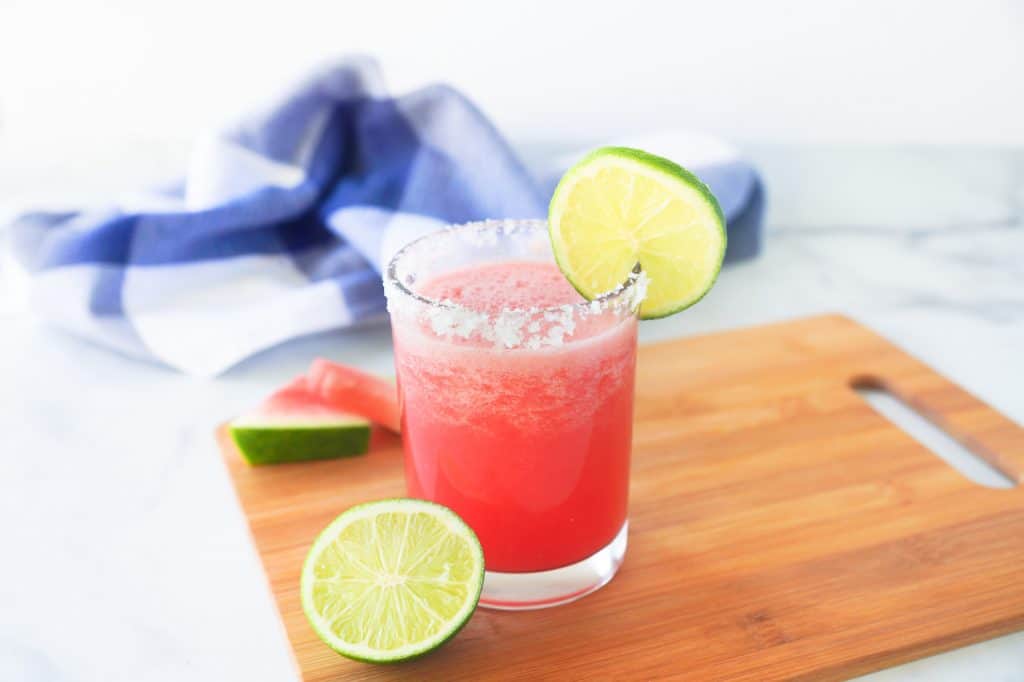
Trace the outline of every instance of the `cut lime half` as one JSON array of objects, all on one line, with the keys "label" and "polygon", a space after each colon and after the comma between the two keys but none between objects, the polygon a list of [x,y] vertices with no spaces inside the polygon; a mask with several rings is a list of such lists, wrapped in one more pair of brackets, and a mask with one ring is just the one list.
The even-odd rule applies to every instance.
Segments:
[{"label": "cut lime half", "polygon": [[357,660],[380,663],[395,662],[417,657],[441,646],[463,627],[476,607],[483,584],[484,564],[482,549],[473,531],[452,511],[434,503],[411,499],[390,499],[358,505],[339,515],[316,539],[306,559],[301,576],[301,601],[308,620],[320,638],[338,653]]},{"label": "cut lime half", "polygon": [[726,246],[725,220],[715,197],[696,176],[673,162],[639,150],[621,147],[605,147],[590,153],[568,171],[557,186],[549,207],[549,228],[553,252],[561,270],[580,293],[591,300],[621,285],[638,262],[648,278],[647,294],[640,308],[641,317],[647,319],[663,317],[681,311],[699,301],[711,288],[721,268]]}]

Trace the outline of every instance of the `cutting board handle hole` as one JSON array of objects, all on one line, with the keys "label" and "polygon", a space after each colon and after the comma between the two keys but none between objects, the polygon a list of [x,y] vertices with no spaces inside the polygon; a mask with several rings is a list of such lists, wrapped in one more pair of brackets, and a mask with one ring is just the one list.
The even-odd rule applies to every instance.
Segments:
[{"label": "cutting board handle hole", "polygon": [[982,456],[972,451],[940,426],[890,391],[883,380],[868,376],[860,376],[851,380],[850,385],[873,409],[937,456],[971,482],[988,488],[1001,489],[1013,488],[1015,484],[1013,480],[990,463]]}]

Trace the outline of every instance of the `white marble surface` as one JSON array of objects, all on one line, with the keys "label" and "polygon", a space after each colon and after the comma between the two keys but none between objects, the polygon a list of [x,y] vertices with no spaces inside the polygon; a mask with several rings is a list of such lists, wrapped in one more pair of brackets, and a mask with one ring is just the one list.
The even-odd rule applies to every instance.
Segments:
[{"label": "white marble surface", "polygon": [[[327,334],[294,342],[259,355],[215,381],[193,379],[122,358],[33,324],[8,301],[0,320],[0,680],[51,681],[178,680],[295,680],[285,638],[229,483],[210,438],[215,425],[299,371],[317,354],[383,371],[390,369],[390,342],[386,328]],[[766,249],[758,260],[727,269],[707,301],[682,316],[642,325],[644,340],[662,339],[828,311],[851,314],[963,385],[1019,423],[1024,420],[1024,152],[1005,150],[758,148],[749,151],[766,173],[772,203]],[[1024,633],[1018,633],[874,674],[871,680],[1024,680]]]}]

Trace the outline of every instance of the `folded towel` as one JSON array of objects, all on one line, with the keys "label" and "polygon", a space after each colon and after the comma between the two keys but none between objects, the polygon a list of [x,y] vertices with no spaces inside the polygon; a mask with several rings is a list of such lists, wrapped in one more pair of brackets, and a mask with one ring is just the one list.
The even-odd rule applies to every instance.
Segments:
[{"label": "folded towel", "polygon": [[[198,141],[185,181],[125,205],[72,213],[30,213],[15,220],[11,232],[15,258],[30,272],[30,307],[46,321],[126,354],[158,360],[189,374],[212,376],[262,349],[300,335],[384,319],[386,312],[380,272],[391,254],[411,239],[449,224],[496,217],[544,217],[551,177],[533,178],[500,134],[470,101],[450,87],[436,84],[399,97],[388,97],[377,64],[361,57],[319,71],[263,112]],[[729,261],[758,251],[763,195],[756,173],[728,146],[708,138],[669,136],[650,140],[645,147],[677,159],[708,182],[723,204],[730,230]],[[564,159],[549,174],[556,178],[572,159]]]}]

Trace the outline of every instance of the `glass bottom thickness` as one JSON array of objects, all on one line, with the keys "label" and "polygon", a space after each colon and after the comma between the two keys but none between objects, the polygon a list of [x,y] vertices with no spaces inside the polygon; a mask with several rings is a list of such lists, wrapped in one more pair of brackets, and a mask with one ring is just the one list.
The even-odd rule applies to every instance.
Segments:
[{"label": "glass bottom thickness", "polygon": [[486,608],[501,610],[526,610],[546,608],[572,602],[596,591],[609,582],[616,573],[623,560],[627,545],[628,520],[610,543],[585,559],[573,564],[552,570],[520,573],[486,572],[483,589],[479,605]]}]

